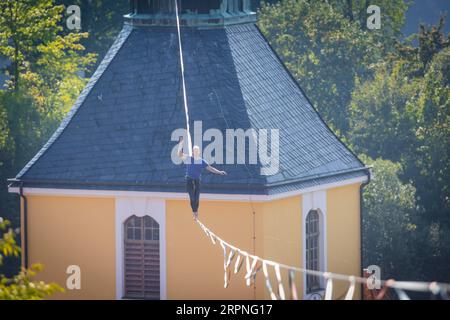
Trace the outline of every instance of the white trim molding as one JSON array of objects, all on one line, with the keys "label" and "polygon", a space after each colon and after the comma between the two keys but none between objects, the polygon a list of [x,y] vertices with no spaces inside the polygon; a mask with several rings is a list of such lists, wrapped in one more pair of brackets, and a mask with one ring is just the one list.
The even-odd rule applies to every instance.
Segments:
[{"label": "white trim molding", "polygon": [[[321,190],[303,194],[302,199],[302,246],[303,268],[307,269],[306,260],[306,220],[308,213],[312,210],[316,210],[319,214],[319,233],[320,231],[319,240],[319,271],[327,271],[327,194],[327,190]],[[303,299],[306,300],[312,299],[319,294],[323,295],[324,293],[307,294],[306,281],[306,274],[303,274]],[[321,287],[324,287],[324,283],[321,283]]]},{"label": "white trim molding", "polygon": [[[22,192],[26,195],[58,196],[93,197],[137,197],[172,200],[188,200],[188,195],[184,192],[158,192],[136,191],[105,190],[71,189],[41,188],[31,188],[25,187]],[[367,182],[367,176],[349,179],[333,183],[325,184],[303,189],[271,195],[228,194],[223,194],[201,193],[201,199],[206,200],[220,201],[259,202],[265,202],[306,194],[313,192],[345,186],[353,184]],[[9,187],[9,193],[19,193],[19,187]]]},{"label": "white trim molding", "polygon": [[116,200],[115,225],[116,243],[116,299],[124,299],[124,222],[130,217],[134,215],[138,217],[149,216],[156,220],[158,222],[160,229],[160,300],[167,300],[167,290],[166,286],[167,282],[166,276],[166,205],[164,199],[133,197],[118,197]]}]

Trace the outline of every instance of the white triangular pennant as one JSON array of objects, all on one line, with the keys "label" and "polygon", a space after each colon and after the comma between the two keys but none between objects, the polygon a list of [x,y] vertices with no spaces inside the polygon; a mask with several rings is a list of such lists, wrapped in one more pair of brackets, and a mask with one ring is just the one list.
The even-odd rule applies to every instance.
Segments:
[{"label": "white triangular pennant", "polygon": [[279,264],[276,264],[275,266],[275,270],[276,276],[278,283],[278,294],[281,300],[285,300],[286,299],[284,290],[282,282],[281,273],[281,272]]},{"label": "white triangular pennant", "polygon": [[326,277],[327,279],[325,295],[325,300],[332,300],[333,282],[333,281],[330,275],[328,273]]},{"label": "white triangular pennant", "polygon": [[289,269],[289,282],[291,293],[291,299],[294,300],[298,300],[298,296],[295,281],[295,271],[291,269],[290,271]]},{"label": "white triangular pennant", "polygon": [[346,300],[352,300],[353,298],[355,287],[355,282],[356,284],[355,277],[352,276],[348,278],[350,283],[349,288],[346,294],[345,299]]},{"label": "white triangular pennant", "polygon": [[272,300],[277,300],[277,298],[274,292],[273,291],[270,281],[270,278],[268,272],[267,265],[265,261],[263,261],[263,273],[265,277],[265,282],[267,290],[268,290]]}]

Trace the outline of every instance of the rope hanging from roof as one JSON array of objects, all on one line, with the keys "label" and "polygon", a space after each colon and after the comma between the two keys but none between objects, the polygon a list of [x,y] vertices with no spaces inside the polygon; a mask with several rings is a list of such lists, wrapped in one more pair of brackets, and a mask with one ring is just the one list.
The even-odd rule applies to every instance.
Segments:
[{"label": "rope hanging from roof", "polygon": [[181,72],[181,76],[183,96],[183,100],[186,120],[186,124],[188,148],[188,152],[189,156],[192,156],[192,141],[190,132],[189,115],[187,99],[185,79],[185,72],[183,54],[181,35],[180,24],[178,5],[178,1],[174,0],[175,4],[175,8],[177,27],[178,41]]}]

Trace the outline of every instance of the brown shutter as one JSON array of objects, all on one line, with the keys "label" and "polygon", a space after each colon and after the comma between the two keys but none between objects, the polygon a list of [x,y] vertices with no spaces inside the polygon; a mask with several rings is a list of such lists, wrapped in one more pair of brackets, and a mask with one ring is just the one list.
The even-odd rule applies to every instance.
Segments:
[{"label": "brown shutter", "polygon": [[150,217],[140,218],[133,216],[125,222],[125,242],[124,246],[125,256],[124,266],[125,274],[125,298],[144,299],[160,299],[160,263],[159,240],[159,225]]}]

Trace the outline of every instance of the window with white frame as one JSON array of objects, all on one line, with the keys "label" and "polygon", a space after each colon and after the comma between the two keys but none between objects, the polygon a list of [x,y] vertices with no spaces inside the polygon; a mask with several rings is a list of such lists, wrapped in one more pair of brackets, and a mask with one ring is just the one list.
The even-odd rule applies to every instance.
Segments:
[{"label": "window with white frame", "polygon": [[[306,218],[305,228],[306,246],[306,269],[313,270],[320,271],[320,229],[319,212],[316,210],[310,210]],[[320,277],[308,274],[306,277],[306,287],[307,293],[311,293],[319,290],[321,286],[320,281]]]}]

